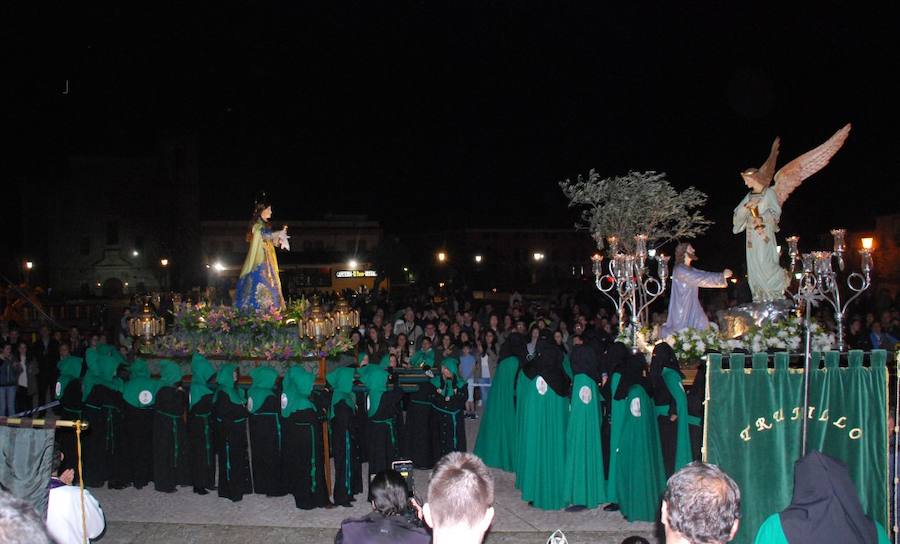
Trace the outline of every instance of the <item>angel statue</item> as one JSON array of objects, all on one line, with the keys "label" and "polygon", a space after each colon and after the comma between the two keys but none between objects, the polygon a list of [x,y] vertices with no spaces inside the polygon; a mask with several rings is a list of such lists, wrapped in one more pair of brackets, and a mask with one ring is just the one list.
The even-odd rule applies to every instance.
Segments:
[{"label": "angel statue", "polygon": [[257,197],[254,207],[253,217],[250,223],[247,238],[250,246],[236,286],[236,306],[241,309],[256,310],[267,310],[272,307],[283,309],[285,304],[282,292],[275,249],[276,244],[286,251],[290,249],[286,225],[280,231],[272,231],[269,223],[272,213],[272,207],[264,192]]},{"label": "angel statue", "polygon": [[[783,299],[785,290],[790,282],[789,273],[780,266],[775,234],[778,228],[782,207],[789,195],[806,179],[823,168],[841,147],[848,136],[851,126],[849,122],[824,143],[793,160],[775,172],[776,159],[779,151],[780,139],[775,138],[769,156],[760,169],[750,168],[741,173],[744,182],[751,191],[734,210],[732,231],[736,234],[746,230],[746,250],[748,279],[754,303]],[[774,177],[775,184],[770,186]]]}]

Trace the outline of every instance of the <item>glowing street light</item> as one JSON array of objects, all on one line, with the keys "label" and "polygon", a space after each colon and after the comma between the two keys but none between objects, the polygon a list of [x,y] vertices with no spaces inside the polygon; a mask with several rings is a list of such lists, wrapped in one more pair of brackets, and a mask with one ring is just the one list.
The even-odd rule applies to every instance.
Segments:
[{"label": "glowing street light", "polygon": [[476,263],[481,263],[483,260],[483,256],[481,255],[476,255],[475,254],[474,259]]},{"label": "glowing street light", "polygon": [[447,257],[446,253],[442,251],[441,251],[437,253],[437,260],[442,263],[446,261]]},{"label": "glowing street light", "polygon": [[138,257],[139,255],[139,251],[136,249],[135,248],[132,252],[132,256],[134,257]]},{"label": "glowing street light", "polygon": [[213,267],[217,272],[221,272],[225,270],[225,267],[223,263],[219,261],[218,261],[214,263]]},{"label": "glowing street light", "polygon": [[408,267],[403,267],[403,271],[406,272],[410,271],[409,270]]},{"label": "glowing street light", "polygon": [[862,248],[867,250],[871,250],[873,248],[874,244],[874,238],[870,237],[865,237],[861,239]]},{"label": "glowing street light", "polygon": [[352,260],[349,260],[348,264],[351,269],[356,269],[358,266],[358,262],[354,259],[350,259]]},{"label": "glowing street light", "polygon": [[166,267],[168,266],[169,262],[170,261],[166,258],[162,258],[160,261],[161,266]]},{"label": "glowing street light", "polygon": [[534,261],[538,262],[543,261],[545,257],[543,253],[539,252],[535,252],[534,254],[533,252],[533,257]]},{"label": "glowing street light", "polygon": [[28,270],[32,270],[34,266],[34,263],[31,261],[26,261],[25,264],[25,268]]}]

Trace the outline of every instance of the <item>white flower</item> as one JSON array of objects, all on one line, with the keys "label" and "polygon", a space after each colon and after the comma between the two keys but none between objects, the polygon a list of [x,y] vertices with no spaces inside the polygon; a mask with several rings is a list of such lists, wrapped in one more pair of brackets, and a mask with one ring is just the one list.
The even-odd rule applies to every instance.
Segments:
[{"label": "white flower", "polygon": [[698,353],[702,354],[706,352],[706,346],[703,341],[698,339],[696,346],[697,350]]}]

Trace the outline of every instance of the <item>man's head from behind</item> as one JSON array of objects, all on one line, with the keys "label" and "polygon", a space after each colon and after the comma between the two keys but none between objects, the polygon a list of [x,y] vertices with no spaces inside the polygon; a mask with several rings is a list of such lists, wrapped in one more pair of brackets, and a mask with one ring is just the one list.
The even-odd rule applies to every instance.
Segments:
[{"label": "man's head from behind", "polygon": [[14,544],[51,544],[42,520],[29,503],[13,496],[5,491],[0,490],[0,542]]},{"label": "man's head from behind", "polygon": [[715,465],[694,462],[686,466],[674,474],[668,481],[663,500],[661,518],[666,530],[666,542],[683,542],[693,544],[718,544],[731,541],[737,532],[740,518],[740,491],[736,483],[725,473]]},{"label": "man's head from behind", "polygon": [[428,499],[423,509],[425,519],[434,532],[434,542],[438,544],[449,542],[464,544],[481,542],[493,519],[494,482],[491,474],[480,458],[472,454],[460,452],[453,452],[440,459],[434,468],[428,489]]}]

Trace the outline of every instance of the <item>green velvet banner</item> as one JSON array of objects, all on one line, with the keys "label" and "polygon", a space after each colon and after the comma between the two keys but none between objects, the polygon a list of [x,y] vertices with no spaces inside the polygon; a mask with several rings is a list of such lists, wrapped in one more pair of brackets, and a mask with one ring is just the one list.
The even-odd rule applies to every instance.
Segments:
[{"label": "green velvet banner", "polygon": [[[48,486],[52,470],[52,459],[54,443],[54,429],[19,428],[0,426],[0,484],[14,496],[30,502],[42,518],[46,517],[48,501]],[[69,429],[62,432],[75,432]]]},{"label": "green velvet banner", "polygon": [[[801,423],[803,400],[803,369],[788,369],[788,353],[779,353],[774,356],[774,368],[770,368],[768,354],[759,353],[752,355],[751,368],[745,368],[745,355],[733,354],[730,358],[730,369],[724,368],[722,355],[709,355],[705,453],[706,460],[719,466],[738,482],[742,496],[742,521],[735,543],[752,543],[759,526],[766,517],[782,510],[790,503],[793,489],[793,466],[801,451]],[[885,350],[875,350],[869,358],[869,365],[864,367],[864,352],[850,351],[846,367],[840,366],[840,354],[836,352],[813,353],[808,418],[808,451],[814,449],[839,459],[847,464],[867,515],[888,528],[887,374]]]}]

